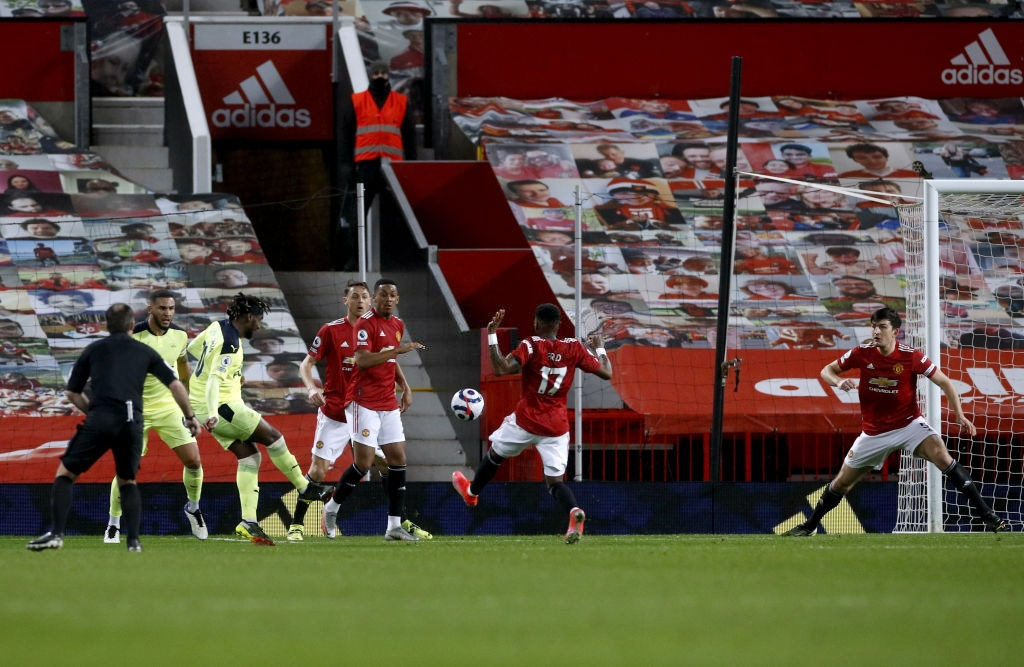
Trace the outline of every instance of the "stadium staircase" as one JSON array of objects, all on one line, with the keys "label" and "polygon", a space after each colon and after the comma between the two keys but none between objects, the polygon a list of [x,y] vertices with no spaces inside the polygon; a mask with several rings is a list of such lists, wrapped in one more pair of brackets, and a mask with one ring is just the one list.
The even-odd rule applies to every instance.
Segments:
[{"label": "stadium staircase", "polygon": [[[449,394],[461,386],[475,386],[478,381],[475,364],[464,364],[459,374],[466,379],[449,386],[435,387],[420,355],[413,351],[401,357],[402,368],[415,392],[413,404],[403,419],[408,439],[409,481],[448,481],[452,470],[461,469],[468,474],[479,455],[479,429],[456,422],[448,416],[447,402]],[[94,98],[93,149],[126,177],[156,192],[173,193],[173,178],[165,135],[164,98],[124,97],[120,98]],[[304,341],[311,341],[322,324],[339,316],[340,298],[346,282],[355,274],[276,271],[276,275]],[[244,16],[250,13],[239,0],[191,0],[188,13],[195,16]],[[446,325],[418,317],[413,319],[414,333],[429,341],[436,338],[431,331]],[[429,278],[425,275],[409,275],[398,279],[409,302],[413,285],[422,286]],[[169,15],[183,15],[183,0],[171,0],[165,4]],[[329,285],[327,292],[339,298],[324,299],[324,285]],[[477,357],[471,354],[465,358],[475,363]],[[458,364],[444,363],[449,371]]]},{"label": "stadium staircase", "polygon": [[94,97],[93,102],[92,150],[100,155],[126,178],[142,185],[155,192],[173,193],[173,177],[169,161],[169,150],[164,144],[164,98],[130,97]]},{"label": "stadium staircase", "polygon": [[[169,154],[164,135],[165,114],[163,97],[93,97],[92,149],[128,179],[140,184],[155,192],[173,193],[173,174],[170,167]],[[189,0],[189,16],[246,16],[251,12],[243,10],[239,0]],[[165,4],[168,15],[183,15],[184,0],[168,0]]]}]

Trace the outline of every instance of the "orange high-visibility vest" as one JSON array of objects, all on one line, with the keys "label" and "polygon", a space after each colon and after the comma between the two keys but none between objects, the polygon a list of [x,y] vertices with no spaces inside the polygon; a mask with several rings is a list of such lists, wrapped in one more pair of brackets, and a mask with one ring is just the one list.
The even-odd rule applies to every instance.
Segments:
[{"label": "orange high-visibility vest", "polygon": [[398,161],[403,159],[401,127],[407,106],[407,97],[401,93],[391,92],[382,108],[378,107],[369,91],[352,94],[353,105],[357,125],[354,156],[356,162],[385,157]]}]

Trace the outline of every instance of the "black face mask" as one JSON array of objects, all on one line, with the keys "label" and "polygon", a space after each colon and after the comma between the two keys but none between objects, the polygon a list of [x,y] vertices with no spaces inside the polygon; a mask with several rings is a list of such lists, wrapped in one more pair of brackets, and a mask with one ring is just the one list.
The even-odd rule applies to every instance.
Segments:
[{"label": "black face mask", "polygon": [[384,96],[390,92],[390,82],[386,79],[381,78],[371,79],[369,85],[369,89],[372,95],[377,96]]}]

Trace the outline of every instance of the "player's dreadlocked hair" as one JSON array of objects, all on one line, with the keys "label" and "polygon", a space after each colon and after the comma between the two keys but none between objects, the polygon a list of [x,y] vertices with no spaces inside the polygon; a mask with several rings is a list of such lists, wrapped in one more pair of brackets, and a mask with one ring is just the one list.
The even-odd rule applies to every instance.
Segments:
[{"label": "player's dreadlocked hair", "polygon": [[233,297],[233,301],[226,311],[228,316],[232,320],[250,313],[258,318],[271,310],[269,304],[261,298],[253,296],[248,296],[240,292]]}]

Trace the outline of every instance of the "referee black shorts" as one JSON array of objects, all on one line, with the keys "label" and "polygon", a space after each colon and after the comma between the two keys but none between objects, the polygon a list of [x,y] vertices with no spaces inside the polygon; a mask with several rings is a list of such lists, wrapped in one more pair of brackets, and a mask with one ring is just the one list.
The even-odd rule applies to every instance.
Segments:
[{"label": "referee black shorts", "polygon": [[143,437],[143,417],[138,413],[132,422],[125,421],[125,411],[117,411],[94,409],[89,412],[84,422],[78,426],[77,431],[70,441],[61,461],[66,469],[76,474],[82,474],[98,461],[109,448],[113,453],[117,477],[126,480],[134,480],[138,470],[142,453]]}]

